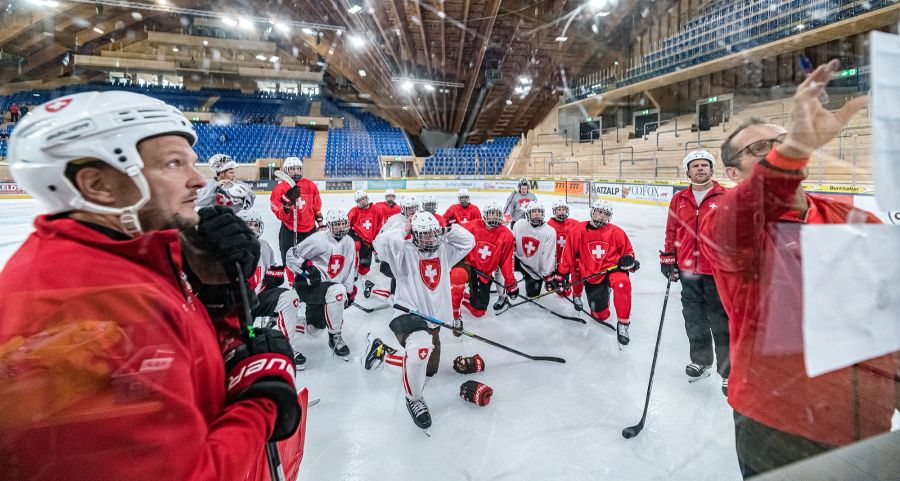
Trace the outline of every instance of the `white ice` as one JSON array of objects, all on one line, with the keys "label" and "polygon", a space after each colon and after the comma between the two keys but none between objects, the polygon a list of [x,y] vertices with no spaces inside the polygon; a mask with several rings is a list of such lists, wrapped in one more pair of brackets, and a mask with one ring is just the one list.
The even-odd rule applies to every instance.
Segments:
[{"label": "white ice", "polygon": [[[321,403],[310,408],[305,452],[299,479],[312,481],[363,480],[671,480],[721,480],[741,479],[735,454],[732,412],[721,392],[718,374],[690,385],[683,370],[689,359],[680,299],[680,284],[672,284],[648,416],[644,430],[635,438],[625,441],[620,431],[640,420],[666,285],[658,266],[658,252],[662,247],[667,207],[616,203],[613,221],[629,234],[643,268],[634,275],[631,343],[620,352],[613,331],[589,320],[587,326],[562,320],[532,305],[523,305],[503,314],[475,319],[462,309],[466,329],[532,355],[551,355],[566,358],[566,364],[529,361],[467,337],[442,334],[441,371],[426,385],[425,396],[434,420],[429,439],[413,423],[405,406],[399,368],[385,365],[380,371],[365,371],[361,364],[368,332],[395,346],[397,342],[387,327],[392,309],[367,314],[353,307],[347,311],[343,335],[351,350],[351,363],[330,355],[325,334],[301,340],[300,347],[309,362],[298,378]],[[0,205],[0,263],[4,263],[31,230],[31,221],[41,210],[34,200],[3,200]],[[458,394],[459,386],[471,378],[494,388],[491,404],[483,408],[463,401]],[[486,371],[465,377],[452,371],[452,358],[479,353],[486,361]],[[261,196],[255,208],[266,220],[264,236],[277,250],[278,222],[268,208],[268,198]],[[352,207],[352,194],[323,194],[324,209]],[[549,295],[539,301],[557,312],[576,315],[568,302]],[[472,192],[472,201],[479,205],[489,200],[504,201],[507,194]],[[456,199],[453,193],[435,193],[441,213]],[[587,219],[587,206],[578,204],[571,209],[574,219]],[[359,295],[358,302],[371,307],[379,301]],[[549,206],[555,196],[539,195]]]}]

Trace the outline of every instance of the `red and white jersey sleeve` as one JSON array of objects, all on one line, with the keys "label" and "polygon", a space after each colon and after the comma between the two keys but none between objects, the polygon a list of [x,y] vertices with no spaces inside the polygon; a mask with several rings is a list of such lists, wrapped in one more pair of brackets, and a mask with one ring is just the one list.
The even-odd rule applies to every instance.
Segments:
[{"label": "red and white jersey sleeve", "polygon": [[[471,250],[475,242],[471,232],[455,225],[445,234],[444,241],[435,253],[422,253],[412,242],[405,239],[404,228],[393,228],[382,232],[375,240],[375,247],[381,258],[389,260],[396,281],[396,303],[443,321],[449,321],[452,317],[450,270],[458,262]],[[396,311],[395,316],[403,315],[403,311]]]},{"label": "red and white jersey sleeve", "polygon": [[261,251],[260,258],[256,268],[252,275],[248,281],[250,285],[258,295],[261,292],[263,287],[262,280],[268,268],[276,264],[274,251],[268,241],[263,239],[259,239]]},{"label": "red and white jersey sleeve", "polygon": [[521,265],[534,277],[543,278],[553,273],[556,269],[556,242],[557,238],[556,231],[546,223],[536,228],[528,222],[515,222],[513,230],[515,241],[515,254]]},{"label": "red and white jersey sleeve", "polygon": [[[476,219],[462,225],[473,234],[476,244],[466,257],[466,263],[482,272],[490,275],[499,267],[506,285],[514,284],[516,281],[513,270],[513,261],[514,241],[512,232],[507,227],[502,225],[492,229],[488,228],[482,219]],[[488,282],[487,278],[481,280]]]},{"label": "red and white jersey sleeve", "polygon": [[381,210],[370,204],[369,208],[363,209],[357,206],[350,209],[348,216],[351,228],[359,238],[371,244],[376,236],[383,223],[381,214]]},{"label": "red and white jersey sleeve", "polygon": [[351,237],[347,236],[338,241],[334,238],[328,230],[316,232],[305,239],[294,249],[289,249],[286,256],[287,267],[296,272],[300,272],[303,263],[308,260],[320,271],[322,281],[340,283],[344,285],[348,292],[352,290],[357,268],[355,244]]}]

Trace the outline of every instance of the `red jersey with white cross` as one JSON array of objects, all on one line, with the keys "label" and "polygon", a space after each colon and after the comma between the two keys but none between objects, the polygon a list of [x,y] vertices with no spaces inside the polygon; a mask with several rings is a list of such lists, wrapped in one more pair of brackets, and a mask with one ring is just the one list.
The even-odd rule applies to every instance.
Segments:
[{"label": "red jersey with white cross", "polygon": [[[583,221],[571,230],[563,258],[559,265],[559,272],[563,274],[571,273],[576,263],[580,267],[582,277],[586,277],[602,271],[616,265],[621,257],[625,255],[635,256],[633,247],[626,233],[616,225],[611,224],[598,228],[591,227],[588,221]],[[605,276],[600,275],[585,282],[593,284],[602,282]]]},{"label": "red jersey with white cross", "polygon": [[378,232],[383,222],[382,217],[382,210],[375,207],[371,203],[365,210],[357,206],[350,209],[348,216],[350,227],[359,238],[371,244]]},{"label": "red jersey with white cross", "polygon": [[[475,246],[464,259],[467,264],[485,273],[491,274],[499,267],[503,276],[505,284],[510,284],[515,282],[513,270],[513,259],[514,241],[512,233],[508,228],[502,225],[492,229],[488,228],[483,219],[479,218],[461,225],[473,234],[475,241]],[[481,280],[485,282],[488,280],[483,278]]]},{"label": "red jersey with white cross", "polygon": [[567,218],[565,221],[561,222],[552,217],[547,222],[556,232],[557,236],[556,245],[556,258],[558,263],[562,261],[564,251],[572,230],[578,226],[580,222],[571,218]]},{"label": "red jersey with white cross", "polygon": [[464,226],[469,222],[483,218],[478,207],[471,203],[466,207],[464,207],[460,204],[453,204],[447,209],[443,216],[448,224],[457,223]]},{"label": "red jersey with white cross", "polygon": [[293,230],[294,224],[294,214],[299,214],[296,223],[297,232],[308,232],[316,227],[315,217],[320,214],[322,204],[319,190],[313,181],[302,177],[297,183],[299,187],[300,195],[296,202],[296,206],[289,209],[288,213],[284,212],[282,198],[291,188],[287,181],[283,181],[274,187],[270,196],[270,209],[288,230]]}]

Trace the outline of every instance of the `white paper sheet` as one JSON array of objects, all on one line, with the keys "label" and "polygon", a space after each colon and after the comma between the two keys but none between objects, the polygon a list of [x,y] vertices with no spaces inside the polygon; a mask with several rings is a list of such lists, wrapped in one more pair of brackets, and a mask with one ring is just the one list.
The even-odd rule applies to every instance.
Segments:
[{"label": "white paper sheet", "polygon": [[811,377],[838,369],[900,349],[900,229],[892,225],[866,224],[842,224],[838,225],[804,225],[801,232],[803,260],[803,334],[806,372]]},{"label": "white paper sheet", "polygon": [[880,207],[887,210],[900,210],[900,78],[897,74],[900,70],[900,36],[876,31],[872,31],[870,40],[872,98],[870,102],[872,129],[872,149],[873,175],[876,186],[876,198]]}]

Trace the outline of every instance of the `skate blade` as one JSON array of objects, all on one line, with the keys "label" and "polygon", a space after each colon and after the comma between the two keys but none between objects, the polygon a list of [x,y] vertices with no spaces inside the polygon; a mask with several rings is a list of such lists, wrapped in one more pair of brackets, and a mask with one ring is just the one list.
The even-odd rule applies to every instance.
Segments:
[{"label": "skate blade", "polygon": [[688,382],[692,384],[703,379],[708,377],[711,375],[710,370],[707,370],[707,371],[699,376],[695,377],[689,377]]},{"label": "skate blade", "polygon": [[307,408],[313,407],[321,402],[321,400],[320,398],[316,398],[307,402]]},{"label": "skate blade", "polygon": [[424,428],[426,429],[422,429],[423,433],[428,437],[430,438],[431,437],[430,428]]}]

